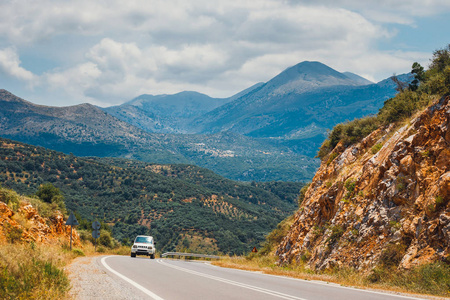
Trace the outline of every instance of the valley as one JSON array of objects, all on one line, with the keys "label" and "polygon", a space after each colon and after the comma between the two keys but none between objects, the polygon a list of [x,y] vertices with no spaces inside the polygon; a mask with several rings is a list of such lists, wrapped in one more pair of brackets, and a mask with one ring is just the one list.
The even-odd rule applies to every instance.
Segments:
[{"label": "valley", "polygon": [[83,158],[0,138],[0,176],[2,185],[25,194],[34,194],[42,183],[50,183],[60,189],[65,198],[65,204],[68,210],[76,212],[89,221],[100,220],[112,226],[112,233],[119,241],[132,240],[139,234],[151,234],[158,240],[160,251],[173,251],[186,248],[203,253],[220,253],[241,254],[246,252],[263,241],[272,228],[297,208],[297,194],[303,184],[285,182],[257,184],[241,183],[224,178],[208,170],[191,165],[160,165],[122,159]]}]

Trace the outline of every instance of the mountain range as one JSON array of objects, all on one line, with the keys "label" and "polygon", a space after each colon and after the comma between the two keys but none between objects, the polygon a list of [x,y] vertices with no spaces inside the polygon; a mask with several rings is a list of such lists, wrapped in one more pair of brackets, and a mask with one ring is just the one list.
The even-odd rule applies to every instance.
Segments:
[{"label": "mountain range", "polygon": [[52,107],[37,105],[13,95],[5,90],[0,90],[0,136],[27,143],[81,156],[121,157],[157,163],[176,163],[195,164],[212,170],[228,178],[247,181],[306,181],[311,179],[319,163],[314,157],[328,130],[338,123],[377,112],[384,102],[396,93],[394,82],[390,78],[373,85],[355,74],[338,72],[319,62],[303,62],[284,71],[266,83],[259,83],[229,98],[219,99],[195,92],[184,92],[173,95],[142,95],[121,105],[102,109],[89,104],[84,104],[68,107]]},{"label": "mountain range", "polygon": [[[375,84],[355,74],[349,72],[341,73],[319,62],[303,62],[287,69],[266,83],[259,83],[230,98],[223,99],[211,98],[205,95],[193,92],[185,92],[173,95],[142,95],[119,106],[105,108],[104,110],[122,120],[150,132],[173,133],[208,134],[230,131],[261,140],[277,146],[284,145],[292,151],[314,157],[328,130],[338,123],[376,113],[385,101],[396,94],[396,85],[390,78]],[[400,75],[399,80],[409,81],[410,75]]]}]

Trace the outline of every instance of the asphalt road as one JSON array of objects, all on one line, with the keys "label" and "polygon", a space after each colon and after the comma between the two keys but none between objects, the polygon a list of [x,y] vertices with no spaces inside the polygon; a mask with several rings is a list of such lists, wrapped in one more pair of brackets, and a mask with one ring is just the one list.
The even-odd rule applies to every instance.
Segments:
[{"label": "asphalt road", "polygon": [[247,300],[251,299],[266,300],[280,299],[297,300],[323,300],[327,299],[344,300],[358,299],[371,300],[386,300],[419,299],[399,295],[389,294],[344,287],[335,284],[295,279],[239,270],[216,267],[207,263],[200,262],[159,259],[152,260],[145,257],[106,256],[98,259],[101,266],[106,271],[108,275],[124,281],[131,286],[136,298],[145,298],[158,300],[197,299],[212,299],[216,300],[243,299]]}]

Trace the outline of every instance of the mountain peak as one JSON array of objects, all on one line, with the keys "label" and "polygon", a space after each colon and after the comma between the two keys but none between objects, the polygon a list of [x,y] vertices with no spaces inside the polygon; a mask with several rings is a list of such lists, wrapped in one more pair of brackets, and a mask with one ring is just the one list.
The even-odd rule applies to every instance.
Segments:
[{"label": "mountain peak", "polygon": [[349,85],[353,86],[359,84],[343,74],[329,67],[322,63],[315,61],[305,61],[288,68],[275,77],[267,83],[267,87],[272,90],[272,95],[286,94],[292,92],[297,93],[301,93],[321,87],[343,85]]}]

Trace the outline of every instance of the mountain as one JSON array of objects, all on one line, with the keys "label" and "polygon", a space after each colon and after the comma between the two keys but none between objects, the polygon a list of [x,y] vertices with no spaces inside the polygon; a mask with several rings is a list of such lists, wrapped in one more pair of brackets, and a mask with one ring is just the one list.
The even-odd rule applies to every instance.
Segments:
[{"label": "mountain", "polygon": [[318,62],[304,62],[286,70],[257,89],[202,116],[193,121],[191,125],[195,132],[202,133],[213,133],[226,130],[265,140],[275,145],[285,145],[294,151],[313,156],[317,148],[324,139],[328,130],[338,123],[375,113],[382,106],[385,101],[396,94],[395,85],[389,78],[377,84],[361,85],[359,80],[354,80]]},{"label": "mountain", "polygon": [[202,252],[243,253],[248,251],[263,240],[265,235],[297,207],[296,194],[303,184],[298,183],[280,183],[252,184],[236,182],[222,177],[210,171],[191,165],[162,165],[122,159],[82,158],[5,139],[0,139],[0,181],[2,185],[25,194],[31,194],[36,192],[40,184],[50,182],[63,193],[67,209],[78,212],[83,218],[92,221],[99,219],[113,226],[113,235],[120,240],[127,238],[131,240],[138,234],[150,234],[156,237],[160,251],[170,251],[183,247]]},{"label": "mountain", "polygon": [[210,169],[229,178],[247,181],[271,181],[275,180],[294,181],[306,181],[311,177],[318,165],[316,160],[294,153],[284,146],[276,146],[231,132],[222,132],[210,135],[191,135],[150,133],[124,122],[89,104],[85,104],[69,107],[49,107],[34,104],[19,98],[4,90],[0,90],[0,136],[31,144],[45,147],[68,154],[72,153],[79,156],[122,157],[156,163],[183,163],[196,164]]},{"label": "mountain", "polygon": [[142,95],[130,101],[118,106],[103,108],[103,110],[123,121],[149,132],[162,133],[192,133],[189,124],[192,120],[199,117],[208,112],[240,97],[248,93],[262,85],[262,82],[244,90],[229,98],[213,98],[197,92],[187,91],[171,95]]},{"label": "mountain", "polygon": [[344,72],[341,74],[343,74],[355,82],[359,83],[361,85],[367,85],[375,83],[366,79],[365,78],[353,73],[349,72]]},{"label": "mountain", "polygon": [[104,108],[106,112],[137,127],[150,132],[169,133],[186,133],[185,129],[188,122],[192,119],[210,111],[226,103],[229,99],[222,99],[212,98],[206,95],[195,92],[186,92],[188,91],[172,95],[142,95],[134,99],[119,106]]},{"label": "mountain", "polygon": [[65,107],[52,107],[37,105],[19,98],[5,90],[0,90],[0,101],[2,108],[0,112],[0,135],[4,137],[12,137],[30,143],[48,147],[64,148],[67,153],[72,152],[82,155],[92,155],[107,156],[122,151],[127,152],[136,144],[147,144],[151,143],[153,148],[163,151],[158,136],[149,134],[129,124],[114,118],[93,105],[87,104]]},{"label": "mountain", "polygon": [[81,156],[122,157],[157,163],[188,163],[208,168],[228,178],[246,181],[309,181],[318,166],[318,161],[313,159],[326,136],[328,130],[338,123],[375,113],[385,101],[396,94],[394,81],[388,79],[376,84],[362,85],[359,77],[346,75],[318,62],[304,62],[287,69],[266,83],[259,83],[227,99],[217,99],[195,92],[184,92],[173,95],[142,95],[122,105],[102,110],[89,104],[84,104],[71,107],[50,107],[35,105],[11,94],[4,90],[0,90],[0,136]]},{"label": "mountain", "polygon": [[[450,254],[450,216],[449,212],[450,194],[450,136],[449,132],[450,116],[450,99],[448,93],[442,97],[426,94],[426,88],[418,93],[406,91],[379,112],[389,109],[397,116],[405,111],[396,109],[408,103],[411,110],[425,99],[436,99],[432,105],[419,113],[411,115],[408,120],[400,119],[398,124],[387,124],[379,127],[360,142],[348,147],[341,142],[324,159],[310,186],[287,234],[278,247],[276,253],[281,263],[297,262],[302,261],[317,270],[340,268],[351,268],[357,270],[372,270],[369,280],[373,282],[383,281],[394,272],[400,272],[433,262],[442,262],[435,267],[448,274],[448,258]],[[440,75],[428,79],[432,87],[436,84],[444,87]],[[442,94],[443,89],[435,89]]]}]

